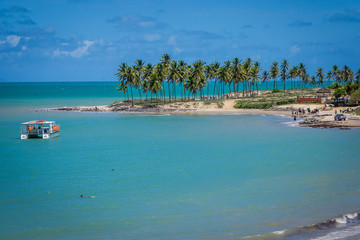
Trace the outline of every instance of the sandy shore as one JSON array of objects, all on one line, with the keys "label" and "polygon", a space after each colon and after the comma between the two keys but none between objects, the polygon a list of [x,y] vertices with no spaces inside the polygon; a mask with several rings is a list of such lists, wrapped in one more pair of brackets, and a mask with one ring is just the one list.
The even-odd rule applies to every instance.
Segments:
[{"label": "sandy shore", "polygon": [[[119,104],[112,106],[108,105],[96,106],[87,106],[67,107],[38,109],[42,111],[72,111],[105,112],[145,113],[162,113],[185,114],[223,114],[234,113],[251,114],[282,115],[296,117],[296,119],[305,119],[311,117],[312,121],[303,122],[299,125],[304,127],[327,128],[351,128],[360,127],[360,116],[357,116],[350,113],[345,113],[347,118],[346,121],[334,121],[335,109],[339,114],[341,110],[347,109],[345,107],[329,108],[323,109],[324,105],[314,104],[293,104],[283,105],[267,109],[238,109],[233,107],[238,99],[229,99],[223,101],[223,104],[219,105],[216,103],[206,103],[198,101],[192,102],[180,102],[167,104],[156,107],[144,107],[138,106],[130,107]],[[306,113],[296,115],[292,109],[300,109],[298,108],[305,109]],[[318,108],[320,109],[319,113],[313,114],[306,112],[307,108],[314,109]]]}]

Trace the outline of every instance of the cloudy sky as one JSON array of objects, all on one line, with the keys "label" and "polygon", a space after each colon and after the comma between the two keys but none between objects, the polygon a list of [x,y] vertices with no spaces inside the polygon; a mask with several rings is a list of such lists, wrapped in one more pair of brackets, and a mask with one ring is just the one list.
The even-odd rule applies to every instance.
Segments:
[{"label": "cloudy sky", "polygon": [[293,65],[303,62],[312,73],[318,66],[327,70],[334,64],[341,66],[348,65],[354,70],[360,68],[360,0],[271,0],[254,0],[250,1],[232,0],[211,1],[183,0],[176,1],[166,0],[130,1],[98,0],[31,0],[0,0],[0,82],[39,81],[116,81],[114,74],[116,67],[123,62],[131,64],[138,58],[155,64],[163,53],[167,53],[177,60],[182,59],[189,63],[199,59],[209,63],[216,61],[222,62],[236,57],[243,59],[249,57],[260,62],[263,69],[268,69],[272,61],[280,61],[285,58]]}]

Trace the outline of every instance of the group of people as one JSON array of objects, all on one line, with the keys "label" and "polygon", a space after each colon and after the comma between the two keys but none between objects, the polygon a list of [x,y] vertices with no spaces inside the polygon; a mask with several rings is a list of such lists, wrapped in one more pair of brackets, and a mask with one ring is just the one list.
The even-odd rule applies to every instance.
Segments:
[{"label": "group of people", "polygon": [[309,106],[306,110],[303,108],[299,108],[295,110],[292,110],[292,115],[300,116],[298,115],[301,114],[305,114],[306,112],[309,113],[314,114],[319,113],[319,109],[317,106],[315,109],[311,110],[311,109]]},{"label": "group of people", "polygon": [[[349,108],[342,110],[340,108],[339,113],[349,113],[354,111],[354,109],[352,108]],[[337,110],[335,110],[335,114],[337,114]]]}]

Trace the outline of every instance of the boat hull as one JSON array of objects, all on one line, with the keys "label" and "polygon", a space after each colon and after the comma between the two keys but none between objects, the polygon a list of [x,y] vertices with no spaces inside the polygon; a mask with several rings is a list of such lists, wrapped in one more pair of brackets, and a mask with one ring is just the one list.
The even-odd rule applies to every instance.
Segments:
[{"label": "boat hull", "polygon": [[38,138],[47,139],[59,136],[60,132],[61,131],[55,131],[55,132],[44,134],[23,134],[21,135],[21,139]]}]

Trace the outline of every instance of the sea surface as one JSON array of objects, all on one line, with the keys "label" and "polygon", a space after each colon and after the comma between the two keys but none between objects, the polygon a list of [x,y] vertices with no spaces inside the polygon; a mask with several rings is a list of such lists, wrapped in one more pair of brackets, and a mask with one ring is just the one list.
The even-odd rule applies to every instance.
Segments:
[{"label": "sea surface", "polygon": [[[41,107],[107,104],[120,99],[115,82],[95,83],[0,83],[0,239],[209,239],[355,239],[360,232],[359,220],[356,214],[360,209],[360,130],[318,129],[296,127],[289,117],[244,114],[204,115],[97,113],[85,112],[48,112],[34,110]],[[59,137],[46,140],[20,140],[20,124],[29,120],[54,120],[61,125],[61,133]],[[80,199],[80,195],[93,196]]]}]

